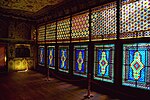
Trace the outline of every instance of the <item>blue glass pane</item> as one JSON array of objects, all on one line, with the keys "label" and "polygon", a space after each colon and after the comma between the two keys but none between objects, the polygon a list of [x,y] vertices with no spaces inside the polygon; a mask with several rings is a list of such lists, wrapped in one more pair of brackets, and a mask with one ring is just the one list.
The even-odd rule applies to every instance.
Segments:
[{"label": "blue glass pane", "polygon": [[44,62],[45,58],[45,50],[44,46],[40,46],[42,47],[39,47],[39,52],[38,50],[39,58],[38,56],[39,60],[39,65],[44,66],[45,60]]},{"label": "blue glass pane", "polygon": [[83,45],[79,46],[75,46],[74,49],[74,64],[73,62],[74,66],[74,74],[77,75],[85,77],[87,77],[87,69],[88,55],[88,46],[86,45]]},{"label": "blue glass pane", "polygon": [[104,81],[113,83],[114,77],[114,44],[110,44],[106,45],[95,45],[94,52],[94,79]]},{"label": "blue glass pane", "polygon": [[53,46],[49,46],[48,49],[48,64],[49,68],[55,69],[55,47]]},{"label": "blue glass pane", "polygon": [[[98,64],[98,76],[105,76],[105,77],[109,77],[109,65],[108,63],[110,58],[109,58],[109,54],[111,54],[109,53],[110,52],[110,50],[98,50],[98,61],[99,61],[99,63],[101,63],[101,64]],[[103,56],[105,54],[106,57],[105,60],[102,60],[102,59],[104,59]],[[104,68],[102,66],[107,66]],[[105,70],[105,72],[103,70]],[[102,60],[102,61],[101,60]],[[101,61],[101,62],[100,61]],[[104,73],[104,74],[103,74]]]},{"label": "blue glass pane", "polygon": [[150,83],[149,85],[150,81],[150,70],[149,65],[150,67],[150,61],[147,59],[150,59],[150,43],[139,43],[137,44],[124,44],[123,47],[123,68],[122,73],[123,71],[122,79],[123,85],[139,88],[148,89],[150,90]]},{"label": "blue glass pane", "polygon": [[68,72],[69,70],[69,46],[60,46],[59,49],[59,71]]},{"label": "blue glass pane", "polygon": [[84,49],[82,50],[79,49],[79,51],[77,48],[76,53],[76,67],[75,68],[76,72],[84,73],[85,67],[84,69],[85,66],[83,62],[84,62],[85,50]]}]

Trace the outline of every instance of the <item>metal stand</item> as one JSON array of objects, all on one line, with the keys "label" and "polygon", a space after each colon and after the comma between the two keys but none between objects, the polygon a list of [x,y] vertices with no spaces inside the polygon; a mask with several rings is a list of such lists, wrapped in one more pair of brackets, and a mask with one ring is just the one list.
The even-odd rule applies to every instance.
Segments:
[{"label": "metal stand", "polygon": [[45,81],[50,81],[51,79],[49,76],[49,68],[47,66],[47,79],[46,77]]},{"label": "metal stand", "polygon": [[49,67],[47,70],[47,81],[50,81],[51,80],[49,76]]},{"label": "metal stand", "polygon": [[88,81],[88,90],[87,95],[83,96],[86,98],[90,98],[94,96],[92,95],[90,90],[91,88],[91,74],[89,72]]}]

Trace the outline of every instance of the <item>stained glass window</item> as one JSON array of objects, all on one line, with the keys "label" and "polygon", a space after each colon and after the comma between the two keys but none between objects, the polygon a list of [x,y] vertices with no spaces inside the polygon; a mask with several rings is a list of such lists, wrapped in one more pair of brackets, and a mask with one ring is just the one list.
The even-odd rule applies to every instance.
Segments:
[{"label": "stained glass window", "polygon": [[112,2],[114,3],[111,3],[97,7],[93,9],[92,8],[91,21],[91,37],[92,41],[99,40],[111,40],[116,39],[116,2]]},{"label": "stained glass window", "polygon": [[123,68],[122,73],[123,71],[122,80],[123,85],[139,88],[147,89],[150,90],[150,59],[149,61],[150,57],[150,43],[139,43],[135,44],[124,44],[123,47]]},{"label": "stained glass window", "polygon": [[107,45],[95,45],[94,50],[94,79],[108,82],[112,82],[113,84],[114,80],[114,44],[109,44]]},{"label": "stained glass window", "polygon": [[72,17],[72,31],[71,35],[72,39],[71,38],[72,42],[78,42],[89,41],[89,14],[87,11],[86,13],[75,15]]},{"label": "stained glass window", "polygon": [[38,28],[38,43],[40,44],[44,44],[45,38],[45,25],[41,26]]},{"label": "stained glass window", "polygon": [[59,71],[67,72],[68,74],[69,68],[69,46],[59,46],[59,47],[58,51],[59,49],[58,54],[59,61],[58,63],[59,67],[58,65],[59,69],[58,67]]},{"label": "stained glass window", "polygon": [[70,18],[66,18],[68,19],[64,19],[57,22],[57,42],[59,43],[63,43],[70,42]]},{"label": "stained glass window", "polygon": [[40,66],[44,66],[45,62],[45,47],[43,46],[39,46],[38,49],[38,63]]},{"label": "stained glass window", "polygon": [[52,22],[54,23],[50,23],[46,25],[46,43],[56,43],[56,35],[55,37],[56,33],[56,22]]},{"label": "stained glass window", "polygon": [[31,33],[31,39],[35,41],[36,39],[36,29],[33,29]]},{"label": "stained glass window", "polygon": [[148,0],[138,0],[140,1],[132,0],[123,0],[121,4],[120,11],[120,38],[122,39],[135,38],[146,37],[150,37],[150,26],[149,21],[150,23],[149,18],[150,18],[149,14],[150,10],[150,1]]},{"label": "stained glass window", "polygon": [[55,46],[48,46],[47,51],[48,57],[47,55],[48,60],[47,58],[48,62],[47,60],[48,66],[49,68],[54,69],[55,69]]},{"label": "stained glass window", "polygon": [[88,56],[88,46],[86,45],[81,45],[79,46],[74,46],[74,57],[73,64],[74,68],[73,66],[73,71],[74,75],[79,75],[80,76],[87,77],[87,70]]}]

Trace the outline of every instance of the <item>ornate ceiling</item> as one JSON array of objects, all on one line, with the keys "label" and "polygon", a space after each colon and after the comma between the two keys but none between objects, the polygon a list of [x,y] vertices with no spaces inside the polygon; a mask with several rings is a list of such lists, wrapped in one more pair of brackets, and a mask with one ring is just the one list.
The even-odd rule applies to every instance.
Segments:
[{"label": "ornate ceiling", "polygon": [[110,2],[115,1],[117,0],[0,0],[0,18],[1,16],[3,17],[10,18],[27,20],[36,21],[39,23],[42,23],[43,21],[50,20],[54,20],[63,16],[67,16],[71,14],[89,9],[89,8],[104,4]]},{"label": "ornate ceiling", "polygon": [[30,12],[35,13],[43,8],[48,5],[51,6],[57,5],[58,4],[62,2],[63,1],[65,0],[0,0],[0,7],[3,8],[8,9],[21,10]]}]

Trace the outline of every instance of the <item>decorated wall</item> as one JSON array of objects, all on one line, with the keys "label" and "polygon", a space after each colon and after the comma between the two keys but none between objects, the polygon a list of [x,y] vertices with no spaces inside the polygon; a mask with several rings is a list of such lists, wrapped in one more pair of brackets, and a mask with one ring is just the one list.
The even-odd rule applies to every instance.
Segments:
[{"label": "decorated wall", "polygon": [[0,17],[0,38],[7,38],[8,34],[8,22],[7,21],[3,21]]},{"label": "decorated wall", "polygon": [[21,21],[15,20],[11,22],[10,23],[8,29],[8,38],[15,39],[31,39],[30,33],[31,31],[31,27],[30,23],[28,23],[24,21]]},{"label": "decorated wall", "polygon": [[[24,20],[16,19],[12,19],[2,18],[2,20],[0,26],[0,32],[3,34],[0,34],[0,41],[2,41],[1,44],[6,44],[7,46],[7,59],[8,71],[15,71],[20,70],[33,69],[34,67],[34,56],[36,52],[33,53],[33,52],[35,48],[34,43],[31,39],[31,33],[32,23],[28,21]],[[18,55],[17,53],[19,53],[19,57]],[[18,50],[20,51],[17,51]]]},{"label": "decorated wall", "polygon": [[[29,44],[10,44],[8,46],[8,71],[12,71],[23,70],[33,69],[35,64],[34,62],[35,54],[33,52],[35,48],[33,45]],[[26,46],[27,45],[27,49],[28,47],[30,51],[30,58],[29,56],[27,57],[16,57],[17,53],[16,55],[16,49],[18,45],[21,45]]]}]

